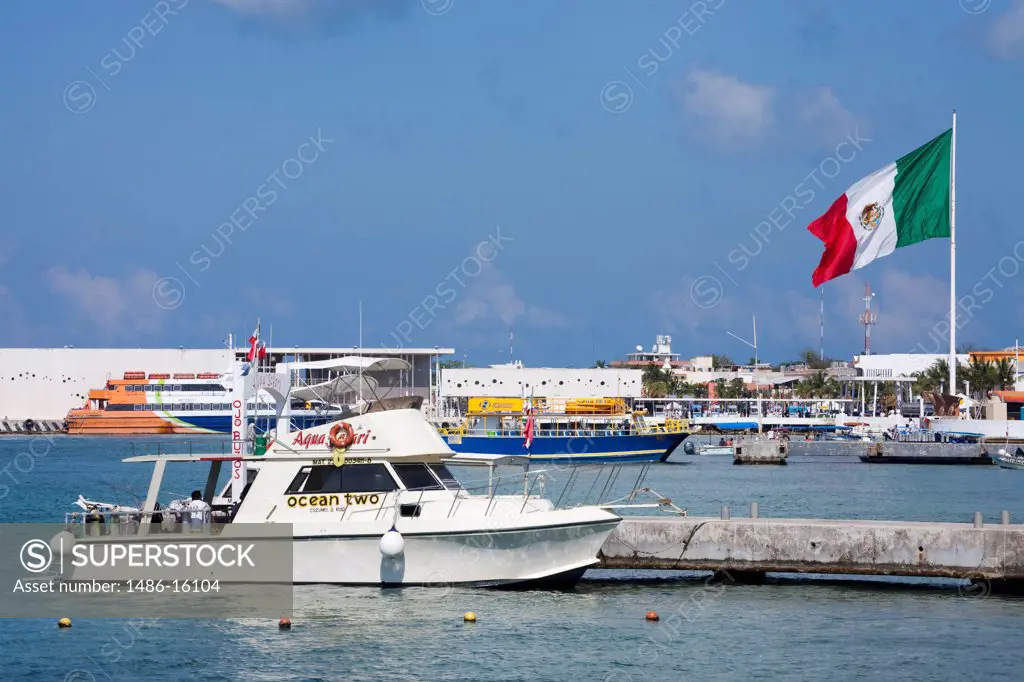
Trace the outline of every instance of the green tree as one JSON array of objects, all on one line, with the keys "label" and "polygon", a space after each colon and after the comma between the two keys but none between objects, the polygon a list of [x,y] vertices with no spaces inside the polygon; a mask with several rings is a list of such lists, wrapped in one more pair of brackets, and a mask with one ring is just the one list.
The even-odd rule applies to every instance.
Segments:
[{"label": "green tree", "polygon": [[715,370],[719,370],[735,366],[735,363],[726,355],[712,354],[712,368]]},{"label": "green tree", "polygon": [[[1005,358],[995,362],[983,360],[975,356],[968,364],[958,371],[958,384],[969,381],[972,397],[983,399],[990,391],[1012,389],[1015,381],[1013,363]],[[960,389],[965,389],[967,385],[962,385]]]},{"label": "green tree", "polygon": [[838,382],[833,378],[828,376],[827,372],[823,370],[818,370],[815,374],[808,376],[795,387],[794,391],[799,397],[806,398],[838,398],[841,392],[841,388]]},{"label": "green tree", "polygon": [[676,395],[697,398],[706,398],[708,394],[707,385],[702,383],[695,383],[677,382]]},{"label": "green tree", "polygon": [[[916,380],[913,388],[916,393],[938,392],[943,388],[945,383],[948,382],[949,370],[948,362],[944,359],[940,359],[925,370],[915,374]],[[958,375],[959,377],[962,365],[958,367]],[[949,394],[948,387],[945,387],[947,392]]]},{"label": "green tree", "polygon": [[644,368],[642,376],[642,382],[645,392],[648,397],[666,397],[667,395],[676,393],[676,378],[671,371],[662,369],[658,364],[650,364]]},{"label": "green tree", "polygon": [[1002,358],[996,364],[995,373],[996,383],[995,390],[1014,390],[1016,382],[1016,369],[1013,362],[1006,358]]},{"label": "green tree", "polygon": [[830,358],[822,358],[820,353],[806,347],[800,354],[801,362],[812,369],[819,370],[827,370],[831,364]]},{"label": "green tree", "polygon": [[597,360],[593,366],[593,368],[605,368],[606,364],[604,360]]}]

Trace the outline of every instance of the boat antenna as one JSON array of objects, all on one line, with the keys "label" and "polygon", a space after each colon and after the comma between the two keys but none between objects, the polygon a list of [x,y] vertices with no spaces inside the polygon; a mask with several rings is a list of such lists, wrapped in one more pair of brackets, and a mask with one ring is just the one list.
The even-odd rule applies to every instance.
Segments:
[{"label": "boat antenna", "polygon": [[358,394],[359,402],[361,405],[363,398],[362,385],[363,381],[362,352],[363,337],[362,318],[362,302],[360,299],[358,310],[359,321],[358,356],[360,358],[358,378]]}]

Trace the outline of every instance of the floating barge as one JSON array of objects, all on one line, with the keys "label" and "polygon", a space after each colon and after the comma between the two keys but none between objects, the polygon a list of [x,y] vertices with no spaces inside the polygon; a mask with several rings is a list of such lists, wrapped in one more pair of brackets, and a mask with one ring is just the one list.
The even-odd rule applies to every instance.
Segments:
[{"label": "floating barge", "polygon": [[742,442],[734,446],[734,465],[744,464],[749,465],[787,465],[788,441],[782,440],[765,440],[763,441]]},{"label": "floating barge", "polygon": [[860,455],[861,462],[874,463],[952,465],[991,465],[996,464],[982,444],[926,443],[888,441],[883,443],[874,443],[868,446],[866,454]]}]

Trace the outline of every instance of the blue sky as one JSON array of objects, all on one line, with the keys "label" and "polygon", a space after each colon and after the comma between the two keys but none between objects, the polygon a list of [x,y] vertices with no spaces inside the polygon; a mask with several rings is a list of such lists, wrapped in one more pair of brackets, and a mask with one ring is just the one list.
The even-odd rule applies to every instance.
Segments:
[{"label": "blue sky", "polygon": [[[922,13],[920,3],[794,0],[783,4],[730,0],[696,2],[393,0],[189,0],[47,3],[13,0],[0,4],[0,52],[4,61],[0,298],[0,346],[217,346],[228,331],[246,335],[259,315],[276,345],[354,345],[361,299],[366,345],[453,346],[474,365],[506,360],[509,328],[514,328],[516,356],[531,365],[588,365],[596,358],[611,360],[665,332],[684,356],[721,351],[745,360],[750,350],[724,332],[747,336],[756,314],[761,356],[780,361],[819,343],[818,294],[809,281],[822,247],[805,229],[848,185],[948,128],[952,109],[959,111],[957,161],[958,289],[975,297],[963,305],[958,341],[985,346],[1013,345],[1024,309],[1024,236],[1016,212],[1024,145],[1019,113],[1024,103],[1024,0],[943,0]],[[942,350],[948,299],[948,241],[933,239],[825,285],[826,353],[846,358],[863,347],[858,318],[866,283],[878,294],[874,351]]]}]

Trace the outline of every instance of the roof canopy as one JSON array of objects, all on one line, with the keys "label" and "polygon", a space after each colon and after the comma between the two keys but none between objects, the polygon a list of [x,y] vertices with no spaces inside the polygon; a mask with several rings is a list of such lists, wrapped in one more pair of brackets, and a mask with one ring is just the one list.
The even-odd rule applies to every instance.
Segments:
[{"label": "roof canopy", "polygon": [[378,382],[370,376],[344,375],[329,381],[307,386],[298,386],[291,388],[290,397],[295,399],[312,400],[321,400],[327,402],[335,402],[346,393],[358,393],[361,385],[365,393],[374,394],[378,386]]},{"label": "roof canopy", "polygon": [[279,363],[279,366],[284,366],[291,370],[310,369],[320,369],[344,371],[356,371],[360,369],[368,371],[407,370],[411,368],[410,363],[399,358],[389,358],[362,356],[346,356],[339,358],[326,360],[299,362]]}]

